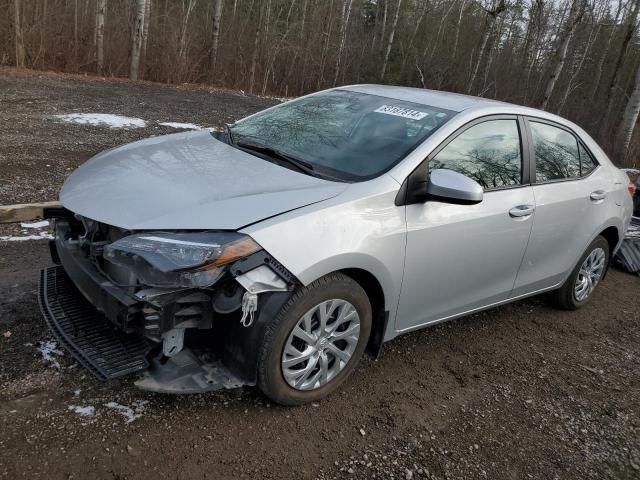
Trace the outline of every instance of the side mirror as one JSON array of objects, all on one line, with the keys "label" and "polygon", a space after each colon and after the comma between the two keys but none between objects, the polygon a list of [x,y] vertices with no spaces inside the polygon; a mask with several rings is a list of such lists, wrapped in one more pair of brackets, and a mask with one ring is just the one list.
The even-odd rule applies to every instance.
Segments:
[{"label": "side mirror", "polygon": [[435,169],[430,173],[427,188],[427,197],[444,202],[458,204],[475,204],[480,203],[483,199],[483,189],[481,185],[474,180],[464,175],[454,171],[446,169]]}]

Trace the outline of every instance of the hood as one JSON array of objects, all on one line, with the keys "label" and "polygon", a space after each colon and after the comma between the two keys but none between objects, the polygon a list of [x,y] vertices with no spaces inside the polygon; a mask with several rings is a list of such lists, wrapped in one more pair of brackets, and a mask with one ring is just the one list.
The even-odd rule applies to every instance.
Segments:
[{"label": "hood", "polygon": [[336,196],[347,188],[345,184],[320,179],[297,172],[244,152],[215,139],[208,131],[181,133],[156,137],[128,144],[99,154],[85,163],[67,178],[60,193],[60,201],[67,209],[96,221],[130,230],[149,229],[213,229],[236,230],[251,223]]}]

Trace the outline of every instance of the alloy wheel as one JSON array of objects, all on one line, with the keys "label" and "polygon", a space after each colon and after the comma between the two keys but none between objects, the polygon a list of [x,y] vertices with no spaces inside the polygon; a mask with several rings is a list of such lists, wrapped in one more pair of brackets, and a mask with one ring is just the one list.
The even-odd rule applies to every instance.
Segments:
[{"label": "alloy wheel", "polygon": [[583,301],[591,296],[596,286],[600,281],[604,272],[606,258],[605,251],[601,248],[596,248],[589,254],[582,264],[577,276],[574,288],[574,296],[577,301]]},{"label": "alloy wheel", "polygon": [[350,302],[340,299],[331,299],[322,302],[309,310],[297,321],[284,346],[281,362],[283,376],[288,385],[299,390],[314,390],[324,386],[337,376],[349,362],[357,346],[360,335],[360,320],[357,310]]}]

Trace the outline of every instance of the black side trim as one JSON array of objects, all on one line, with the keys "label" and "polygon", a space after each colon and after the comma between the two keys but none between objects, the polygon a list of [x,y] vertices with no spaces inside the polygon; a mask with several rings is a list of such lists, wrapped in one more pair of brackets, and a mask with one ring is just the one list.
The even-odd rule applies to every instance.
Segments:
[{"label": "black side trim", "polygon": [[379,358],[381,354],[384,341],[384,335],[387,329],[388,324],[389,320],[389,312],[387,309],[384,313],[383,329],[375,329],[371,332],[373,333],[369,340],[366,351],[375,359]]}]

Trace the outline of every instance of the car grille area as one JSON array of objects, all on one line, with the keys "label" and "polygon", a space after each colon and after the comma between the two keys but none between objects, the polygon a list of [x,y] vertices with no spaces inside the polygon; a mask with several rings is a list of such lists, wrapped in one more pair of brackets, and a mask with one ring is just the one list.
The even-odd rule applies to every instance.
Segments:
[{"label": "car grille area", "polygon": [[147,369],[149,365],[147,355],[150,349],[150,343],[139,335],[126,333],[116,327],[99,313],[80,293],[61,266],[42,269],[39,293],[39,302],[44,317],[53,335],[74,357],[79,362],[100,380],[104,381]]}]

